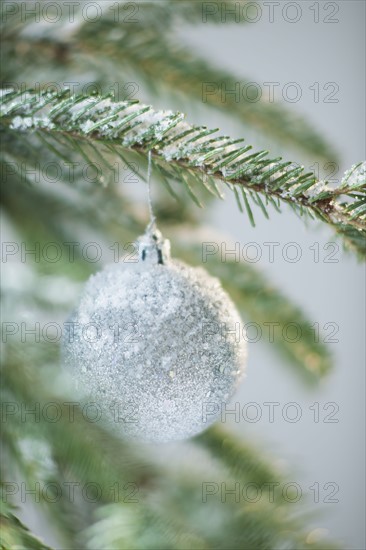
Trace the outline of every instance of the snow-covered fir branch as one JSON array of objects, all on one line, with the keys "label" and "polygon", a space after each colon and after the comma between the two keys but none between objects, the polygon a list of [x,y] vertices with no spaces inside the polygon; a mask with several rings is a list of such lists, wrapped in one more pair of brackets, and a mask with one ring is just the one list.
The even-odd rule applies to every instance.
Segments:
[{"label": "snow-covered fir branch", "polygon": [[[49,92],[44,93],[3,91],[1,99],[1,120],[7,129],[14,131],[68,135],[83,142],[95,142],[113,148],[131,149],[146,154],[151,149],[155,163],[169,169],[173,166],[175,179],[178,171],[184,181],[186,173],[194,174],[214,195],[219,192],[212,180],[220,180],[234,191],[240,208],[247,211],[252,222],[253,217],[248,198],[266,211],[267,203],[272,203],[277,209],[281,202],[289,203],[297,212],[312,214],[335,227],[345,238],[348,243],[361,252],[365,252],[366,210],[365,202],[366,188],[365,163],[354,166],[345,175],[339,187],[332,188],[327,181],[318,181],[312,172],[305,172],[304,168],[281,158],[271,158],[267,151],[255,151],[241,139],[231,139],[205,127],[192,125],[185,121],[183,114],[169,111],[156,111],[150,106],[133,101],[115,102],[108,96],[74,96],[66,89],[62,94]],[[192,185],[187,183],[192,196],[198,204]],[[266,204],[259,198],[262,194]]]}]

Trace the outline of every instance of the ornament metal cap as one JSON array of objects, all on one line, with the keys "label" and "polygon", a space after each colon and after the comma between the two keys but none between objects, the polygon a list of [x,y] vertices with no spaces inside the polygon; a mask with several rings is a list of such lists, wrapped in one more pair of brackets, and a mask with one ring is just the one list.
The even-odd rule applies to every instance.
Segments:
[{"label": "ornament metal cap", "polygon": [[164,239],[161,232],[157,228],[154,219],[147,227],[144,235],[138,238],[137,242],[139,254],[139,261],[146,262],[153,264],[159,264],[164,265],[170,260],[170,243],[169,239]]}]

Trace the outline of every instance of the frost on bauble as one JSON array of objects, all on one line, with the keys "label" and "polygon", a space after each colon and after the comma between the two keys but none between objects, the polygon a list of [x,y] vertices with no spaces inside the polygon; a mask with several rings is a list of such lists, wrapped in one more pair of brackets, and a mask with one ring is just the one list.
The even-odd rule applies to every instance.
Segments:
[{"label": "frost on bauble", "polygon": [[221,409],[232,395],[244,369],[246,350],[240,317],[234,305],[217,280],[201,268],[193,268],[179,261],[170,258],[169,241],[163,240],[158,232],[147,232],[138,242],[139,255],[135,262],[120,260],[89,279],[83,292],[78,306],[66,325],[67,330],[63,348],[64,361],[86,399],[99,402],[107,425],[122,436],[157,442],[184,439],[200,433],[216,420],[221,413]]}]

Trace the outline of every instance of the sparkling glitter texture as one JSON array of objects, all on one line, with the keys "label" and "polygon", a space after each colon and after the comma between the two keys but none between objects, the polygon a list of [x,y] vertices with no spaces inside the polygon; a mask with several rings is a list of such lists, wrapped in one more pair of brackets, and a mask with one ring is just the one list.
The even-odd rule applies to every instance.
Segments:
[{"label": "sparkling glitter texture", "polygon": [[86,285],[78,307],[68,323],[63,349],[64,362],[71,371],[83,393],[98,403],[109,425],[125,436],[151,441],[167,441],[188,438],[204,430],[220,416],[222,408],[231,396],[243,372],[247,347],[241,329],[241,320],[234,305],[217,280],[201,268],[192,268],[181,262],[170,259],[170,242],[161,238],[160,232],[150,229],[138,242],[139,256],[138,261],[127,263],[123,259],[90,278]]}]

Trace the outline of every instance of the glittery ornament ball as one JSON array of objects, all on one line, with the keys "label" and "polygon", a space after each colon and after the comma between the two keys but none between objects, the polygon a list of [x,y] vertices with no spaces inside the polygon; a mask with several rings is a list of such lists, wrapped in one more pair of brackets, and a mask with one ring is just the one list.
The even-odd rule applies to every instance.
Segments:
[{"label": "glittery ornament ball", "polygon": [[90,278],[84,289],[78,307],[67,323],[63,346],[63,360],[83,395],[98,404],[108,425],[123,436],[156,442],[185,439],[201,432],[220,417],[222,408],[232,395],[243,373],[246,355],[246,346],[241,329],[241,320],[234,305],[218,281],[201,268],[194,268],[170,258],[169,241],[163,240],[160,233],[156,230],[147,232],[138,242],[139,256],[134,263],[123,258]]}]

